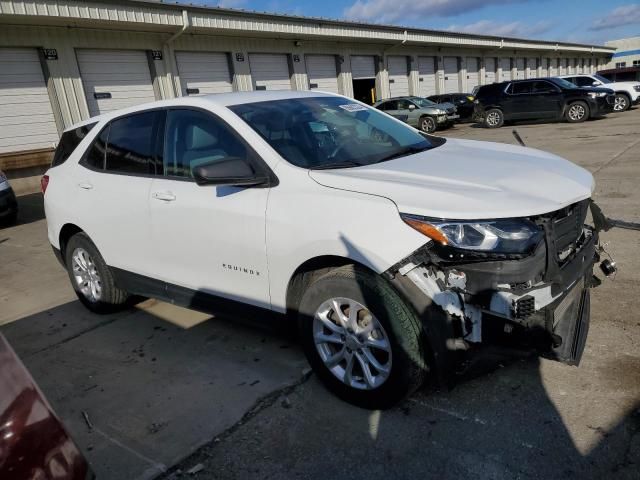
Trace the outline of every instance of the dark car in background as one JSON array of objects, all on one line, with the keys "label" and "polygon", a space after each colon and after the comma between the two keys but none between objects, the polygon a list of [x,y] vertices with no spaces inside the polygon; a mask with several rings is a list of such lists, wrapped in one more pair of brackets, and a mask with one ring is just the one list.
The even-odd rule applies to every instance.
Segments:
[{"label": "dark car in background", "polygon": [[472,121],[475,106],[474,104],[475,96],[467,93],[450,93],[448,94],[442,94],[430,96],[426,98],[436,103],[451,103],[456,107],[459,117],[458,121],[463,122]]},{"label": "dark car in background", "polygon": [[615,96],[612,90],[601,88],[579,88],[567,81],[560,78],[541,78],[537,79],[510,81],[481,86],[476,95],[474,117],[476,121],[483,122],[487,128],[498,128],[508,121],[531,120],[546,120],[558,121],[563,119],[571,123],[575,123],[606,114],[612,111],[615,103]]},{"label": "dark car in background", "polygon": [[89,465],[76,445],[73,441],[30,375],[2,334],[0,334],[0,480],[86,480],[94,478]]},{"label": "dark car in background", "polygon": [[14,224],[17,220],[18,208],[16,197],[14,192],[10,185],[6,176],[0,169],[0,225]]}]

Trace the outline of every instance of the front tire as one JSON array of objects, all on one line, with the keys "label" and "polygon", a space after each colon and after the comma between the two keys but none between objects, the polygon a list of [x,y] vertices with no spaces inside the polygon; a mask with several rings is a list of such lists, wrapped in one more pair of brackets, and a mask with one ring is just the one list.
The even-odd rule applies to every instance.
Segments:
[{"label": "front tire", "polygon": [[74,290],[80,301],[92,312],[101,314],[116,311],[124,307],[129,297],[127,292],[117,287],[112,274],[97,248],[86,234],[78,233],[70,238],[65,249],[65,263]]},{"label": "front tire", "polygon": [[490,109],[486,111],[484,124],[488,128],[501,128],[504,124],[504,116],[503,112],[499,109]]},{"label": "front tire", "polygon": [[419,122],[419,126],[420,130],[426,133],[430,134],[436,131],[437,127],[435,120],[431,117],[427,116],[424,116],[420,118]]},{"label": "front tire", "polygon": [[422,384],[426,370],[424,362],[420,323],[411,309],[383,278],[362,268],[350,265],[331,270],[315,279],[303,294],[299,309],[299,325],[302,343],[307,358],[313,369],[327,388],[343,400],[360,407],[371,409],[384,409],[392,406],[413,392]]},{"label": "front tire", "polygon": [[589,118],[590,114],[588,105],[584,102],[580,101],[576,101],[568,106],[565,116],[566,120],[570,123],[578,123],[583,122]]},{"label": "front tire", "polygon": [[615,94],[614,112],[621,112],[625,111],[629,109],[631,104],[630,100],[628,96],[622,93]]}]

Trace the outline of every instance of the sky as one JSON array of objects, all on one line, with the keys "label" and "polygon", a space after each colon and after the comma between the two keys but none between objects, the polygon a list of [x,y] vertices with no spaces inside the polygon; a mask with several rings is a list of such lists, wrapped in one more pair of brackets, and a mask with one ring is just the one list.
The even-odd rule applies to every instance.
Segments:
[{"label": "sky", "polygon": [[191,0],[194,4],[203,3],[209,6],[219,6],[259,11],[350,20],[454,31],[579,43],[602,44],[608,40],[640,36],[640,3],[626,0],[322,0]]}]

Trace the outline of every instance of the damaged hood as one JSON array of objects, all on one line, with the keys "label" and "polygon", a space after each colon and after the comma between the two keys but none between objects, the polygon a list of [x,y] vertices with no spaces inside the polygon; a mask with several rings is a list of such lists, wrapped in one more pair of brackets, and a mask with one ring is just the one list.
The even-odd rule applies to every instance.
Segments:
[{"label": "damaged hood", "polygon": [[309,175],[318,183],[327,187],[352,191],[388,198],[396,204],[400,212],[436,218],[459,219],[487,219],[530,216],[551,212],[591,196],[594,183],[593,176],[586,170],[558,156],[538,150],[505,144],[464,140],[448,139],[443,145],[420,153],[368,166],[330,170],[310,170]]}]

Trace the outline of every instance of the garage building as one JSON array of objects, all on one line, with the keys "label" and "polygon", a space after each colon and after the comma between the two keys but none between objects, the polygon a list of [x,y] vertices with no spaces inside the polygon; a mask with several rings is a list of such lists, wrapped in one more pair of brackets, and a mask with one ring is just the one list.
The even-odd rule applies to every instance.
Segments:
[{"label": "garage building", "polygon": [[345,95],[369,103],[392,96],[471,92],[475,86],[506,80],[576,72],[594,72],[608,62],[615,48],[609,47],[487,36],[244,11],[134,0],[108,2],[65,0],[9,0],[0,3],[0,169],[45,168],[61,131],[77,122],[113,110],[158,99],[236,91],[287,89],[328,91]]}]

